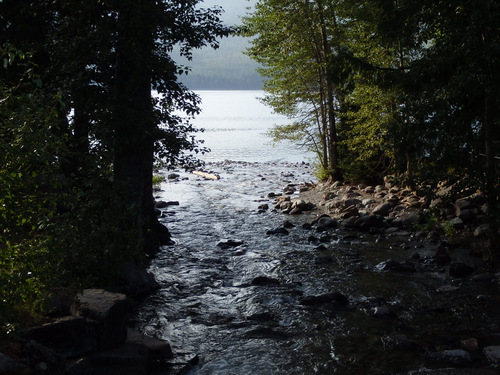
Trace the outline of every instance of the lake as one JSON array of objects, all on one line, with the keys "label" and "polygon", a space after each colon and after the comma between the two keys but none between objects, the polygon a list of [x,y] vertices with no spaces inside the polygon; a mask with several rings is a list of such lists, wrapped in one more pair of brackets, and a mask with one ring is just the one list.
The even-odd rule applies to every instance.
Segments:
[{"label": "lake", "polygon": [[269,130],[276,124],[286,124],[292,121],[283,116],[273,113],[272,109],[261,103],[258,98],[263,96],[265,92],[258,90],[236,90],[232,91],[220,90],[195,91],[202,99],[202,113],[192,121],[197,128],[204,128],[206,132],[197,134],[197,138],[204,140],[207,147],[211,149],[210,153],[202,157],[203,161],[214,162],[226,160],[256,162],[311,162],[314,158],[314,154],[288,142],[281,142],[273,145],[272,139],[265,134]]}]

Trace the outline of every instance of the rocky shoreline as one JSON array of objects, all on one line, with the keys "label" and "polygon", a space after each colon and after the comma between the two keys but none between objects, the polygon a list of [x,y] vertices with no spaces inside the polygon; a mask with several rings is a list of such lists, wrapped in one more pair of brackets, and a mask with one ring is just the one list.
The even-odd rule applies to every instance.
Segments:
[{"label": "rocky shoreline", "polygon": [[[318,217],[327,216],[336,221],[338,225],[344,228],[390,234],[395,232],[410,231],[420,238],[427,237],[449,242],[450,238],[446,239],[446,235],[463,238],[473,238],[477,241],[484,240],[488,232],[486,198],[477,192],[451,201],[451,188],[444,188],[437,193],[435,199],[431,200],[409,189],[402,189],[394,185],[387,178],[385,185],[372,186],[343,184],[339,182],[334,183],[327,181],[314,184],[309,183],[295,184],[289,184],[285,186],[282,193],[270,193],[268,197],[275,199],[274,209],[288,215],[298,215],[310,211],[315,211]],[[295,199],[290,196],[299,194]]]}]

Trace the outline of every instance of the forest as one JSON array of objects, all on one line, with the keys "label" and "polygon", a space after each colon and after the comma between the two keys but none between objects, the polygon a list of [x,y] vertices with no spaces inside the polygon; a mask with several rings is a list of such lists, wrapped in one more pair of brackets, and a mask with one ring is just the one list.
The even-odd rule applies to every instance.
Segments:
[{"label": "forest", "polygon": [[430,195],[442,184],[459,186],[460,191],[481,191],[487,197],[491,247],[498,247],[498,171],[499,111],[500,5],[492,0],[367,0],[260,0],[238,28],[223,25],[220,7],[202,8],[199,0],[134,0],[83,2],[76,7],[70,0],[4,0],[0,2],[0,49],[2,56],[0,80],[0,332],[7,333],[44,311],[44,299],[52,287],[116,286],[123,262],[145,263],[160,245],[170,242],[168,230],[157,222],[153,208],[153,171],[156,166],[196,162],[196,155],[208,151],[193,137],[196,131],[189,121],[199,112],[199,98],[179,79],[190,69],[171,58],[175,47],[189,62],[194,50],[207,46],[217,49],[221,38],[236,35],[253,38],[246,53],[259,64],[259,72],[264,79],[265,102],[279,113],[294,119],[294,124],[274,128],[270,134],[276,141],[287,139],[318,154],[318,177],[353,182],[376,182],[389,175],[399,183]]}]

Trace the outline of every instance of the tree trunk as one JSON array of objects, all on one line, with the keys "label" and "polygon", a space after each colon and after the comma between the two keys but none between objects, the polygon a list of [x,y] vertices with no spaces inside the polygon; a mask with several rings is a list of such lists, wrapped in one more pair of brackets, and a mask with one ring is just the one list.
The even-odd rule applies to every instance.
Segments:
[{"label": "tree trunk", "polygon": [[114,116],[114,182],[116,187],[124,193],[127,207],[132,213],[130,225],[134,227],[137,232],[137,245],[140,249],[146,246],[147,236],[156,221],[154,213],[154,202],[152,192],[153,139],[154,124],[151,94],[151,82],[153,39],[153,26],[151,0],[136,1],[128,0],[123,0],[118,3],[118,32]]},{"label": "tree trunk", "polygon": [[320,51],[323,78],[325,80],[326,96],[326,103],[328,123],[329,153],[329,163],[332,177],[336,180],[342,180],[338,160],[338,150],[337,145],[338,141],[336,121],[336,112],[334,102],[335,94],[331,77],[330,76],[328,68],[329,59],[332,51],[329,42],[325,23],[324,6],[323,2],[319,0],[318,7],[321,37],[321,46]]}]

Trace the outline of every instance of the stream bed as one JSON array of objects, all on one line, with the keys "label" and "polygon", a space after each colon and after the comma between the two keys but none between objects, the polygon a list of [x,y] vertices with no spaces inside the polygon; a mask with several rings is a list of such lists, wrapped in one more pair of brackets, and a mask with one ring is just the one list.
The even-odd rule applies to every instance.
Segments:
[{"label": "stream bed", "polygon": [[[280,193],[286,184],[315,181],[308,164],[247,163],[225,161],[206,166],[220,175],[219,181],[206,180],[181,171],[177,180],[163,183],[155,199],[180,203],[164,208],[161,220],[168,227],[176,244],[164,247],[151,264],[150,269],[162,288],[146,300],[137,313],[138,328],[146,334],[170,342],[175,353],[195,353],[198,361],[182,372],[195,375],[234,374],[238,375],[349,374],[496,374],[494,364],[483,353],[483,347],[500,345],[499,311],[500,300],[496,275],[489,275],[480,260],[459,249],[450,252],[451,260],[461,260],[475,268],[474,275],[466,278],[450,278],[447,265],[431,261],[439,244],[417,239],[411,234],[393,235],[365,233],[332,228],[328,233],[330,240],[318,243],[319,234],[302,226],[313,221],[317,214],[287,215],[273,211],[273,200],[268,193]],[[384,271],[380,264],[390,259],[411,262],[415,271]],[[329,295],[335,297],[323,303],[306,303],[307,297]],[[288,234],[268,234],[270,230],[283,226],[286,221]],[[269,209],[263,211],[262,204],[269,204]]]}]

